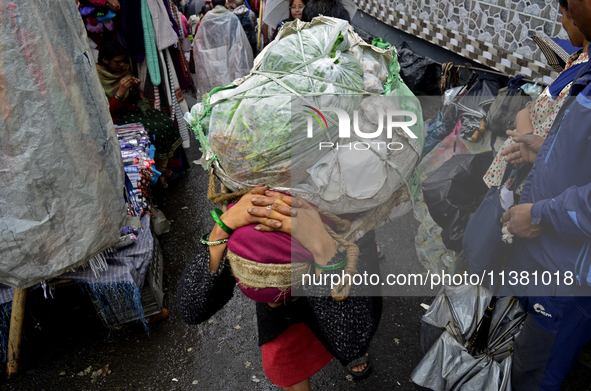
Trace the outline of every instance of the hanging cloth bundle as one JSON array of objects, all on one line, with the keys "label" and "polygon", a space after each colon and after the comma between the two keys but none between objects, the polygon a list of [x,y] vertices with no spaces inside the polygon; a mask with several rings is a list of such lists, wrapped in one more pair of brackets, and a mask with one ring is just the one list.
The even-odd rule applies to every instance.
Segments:
[{"label": "hanging cloth bundle", "polygon": [[149,74],[153,85],[156,87],[160,85],[161,81],[160,72],[158,64],[158,58],[153,27],[152,23],[152,19],[147,1],[148,0],[142,0],[141,5],[141,12],[142,24],[144,35],[144,40],[146,56],[146,61],[148,65]]},{"label": "hanging cloth bundle", "polygon": [[[181,106],[177,97],[177,88],[182,97],[182,93],[178,85],[178,80],[174,71],[174,67],[168,50],[164,50],[159,53],[162,64],[168,74],[168,78],[165,83],[170,103],[170,118],[177,123],[180,135],[183,140],[183,147],[187,149],[190,145],[189,135],[186,122],[183,118],[184,113],[181,109]],[[184,103],[184,108],[187,112],[186,103]]]}]

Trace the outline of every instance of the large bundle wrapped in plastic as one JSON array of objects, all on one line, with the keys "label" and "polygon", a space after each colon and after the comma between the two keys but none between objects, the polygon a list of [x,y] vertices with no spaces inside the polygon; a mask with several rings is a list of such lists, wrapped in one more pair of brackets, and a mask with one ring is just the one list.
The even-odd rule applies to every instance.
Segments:
[{"label": "large bundle wrapped in plastic", "polygon": [[104,91],[101,86],[77,6],[73,1],[22,0],[18,1],[0,0],[0,23],[3,33],[0,37],[0,91],[0,212],[0,283],[23,289],[60,274],[83,263],[118,242],[127,214],[123,196],[124,178],[121,154]]},{"label": "large bundle wrapped in plastic", "polygon": [[[398,75],[400,69],[392,50],[380,49],[364,42],[346,21],[318,16],[310,24],[297,20],[284,26],[275,41],[256,58],[253,70],[247,77],[235,81],[233,86],[213,90],[207,99],[192,109],[190,121],[205,151],[202,163],[216,174],[230,190],[240,190],[266,184],[282,191],[300,195],[321,208],[337,214],[368,211],[384,203],[409,180],[420,158],[423,141],[423,126],[420,104]],[[395,127],[389,136],[385,130],[375,136],[376,128],[386,129],[385,117],[394,111],[398,112],[397,121],[408,123],[407,130]],[[339,111],[349,117],[349,134],[342,134],[343,121]],[[316,117],[321,127],[311,131],[312,116]],[[401,110],[412,113],[410,117],[400,114]],[[357,136],[373,133],[372,138]]]}]

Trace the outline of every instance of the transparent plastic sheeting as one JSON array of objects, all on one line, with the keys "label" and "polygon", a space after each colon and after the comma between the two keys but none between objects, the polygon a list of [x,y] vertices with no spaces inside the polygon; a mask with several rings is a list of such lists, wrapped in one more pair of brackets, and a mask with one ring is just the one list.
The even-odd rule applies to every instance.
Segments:
[{"label": "transparent plastic sheeting", "polygon": [[[392,50],[384,50],[367,44],[356,34],[348,23],[338,19],[319,17],[308,23],[297,21],[286,24],[280,31],[276,40],[257,57],[250,75],[234,82],[237,87],[214,93],[204,104],[194,106],[189,120],[195,129],[201,126],[207,137],[204,166],[210,168],[213,162],[214,172],[230,190],[249,188],[264,183],[282,191],[299,195],[322,208],[337,214],[367,211],[384,203],[408,180],[419,161],[423,142],[423,124],[420,104],[398,75],[400,68]],[[387,110],[403,110],[412,112],[417,119],[407,133],[396,127],[390,140],[386,138],[386,122],[384,118],[382,135],[374,139],[339,138],[339,118],[335,112],[322,110],[324,123],[319,125],[314,119],[314,134],[309,138],[308,125],[312,109],[335,108],[347,114],[351,120],[358,114],[361,131],[365,134],[376,132],[380,110],[385,118]],[[368,141],[374,151],[338,152],[328,147],[319,149],[319,142],[331,142],[340,145]],[[397,151],[386,150],[386,144],[397,142]],[[410,121],[412,118],[398,118],[397,121]]]},{"label": "transparent plastic sheeting", "polygon": [[126,214],[123,196],[124,180],[121,156],[104,92],[99,81],[83,24],[74,1],[21,0],[17,1],[0,0],[0,86],[0,255],[0,282],[19,289],[23,289],[84,263],[94,256],[117,242]]},{"label": "transparent plastic sheeting", "polygon": [[516,297],[504,297],[498,300],[493,311],[488,341],[485,351],[471,355],[466,348],[466,343],[474,332],[491,298],[491,291],[479,286],[462,286],[458,287],[444,286],[421,320],[420,336],[422,348],[427,352],[410,376],[414,383],[434,391],[460,390],[465,391],[511,391],[510,383],[513,342],[520,331],[526,315]]},{"label": "transparent plastic sheeting", "polygon": [[198,97],[209,92],[215,87],[225,86],[229,84],[235,79],[248,75],[253,65],[253,53],[247,37],[239,21],[233,13],[221,7],[217,7],[205,16],[198,30],[193,43],[193,52],[196,70]]}]

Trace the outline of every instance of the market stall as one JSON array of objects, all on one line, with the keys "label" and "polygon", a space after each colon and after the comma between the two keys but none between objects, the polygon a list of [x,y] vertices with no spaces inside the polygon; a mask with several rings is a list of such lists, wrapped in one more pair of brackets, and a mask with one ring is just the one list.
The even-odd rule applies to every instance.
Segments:
[{"label": "market stall", "polygon": [[[131,53],[130,65],[142,82],[141,87],[150,105],[149,110],[163,111],[178,125],[185,148],[189,145],[187,129],[181,117],[188,110],[182,91],[194,91],[186,60],[179,44],[186,38],[178,28],[180,21],[176,8],[167,2],[127,1],[123,3],[102,1],[49,3],[36,0],[16,2],[2,0],[0,6],[7,11],[0,15],[4,33],[0,41],[1,65],[0,70],[2,110],[0,117],[0,177],[4,183],[0,190],[0,230],[2,237],[0,244],[0,340],[9,378],[17,372],[27,289],[41,288],[49,299],[57,281],[74,281],[88,292],[105,326],[114,327],[133,320],[146,324],[146,316],[161,312],[162,304],[162,257],[158,243],[152,232],[151,216],[158,215],[157,231],[166,233],[165,220],[151,205],[150,187],[160,174],[154,167],[154,140],[151,130],[138,122],[114,127],[104,89],[97,74],[95,50],[104,39],[117,37]],[[177,23],[165,23],[169,30],[158,29],[158,18],[165,17]],[[180,147],[176,156],[181,165],[183,154]]]}]

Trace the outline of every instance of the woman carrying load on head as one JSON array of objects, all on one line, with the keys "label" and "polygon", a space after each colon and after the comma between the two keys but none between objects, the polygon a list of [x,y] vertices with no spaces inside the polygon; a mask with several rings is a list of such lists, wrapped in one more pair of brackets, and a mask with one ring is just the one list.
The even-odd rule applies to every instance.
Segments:
[{"label": "woman carrying load on head", "polygon": [[[334,241],[325,228],[318,212],[303,200],[267,190],[267,188],[256,188],[218,217],[210,234],[202,239],[203,246],[186,268],[179,282],[178,296],[178,311],[185,321],[192,324],[204,322],[224,306],[232,297],[236,280],[229,269],[227,240],[249,230],[252,240],[242,240],[242,245],[250,248],[251,253],[266,252],[276,257],[291,257],[294,252],[306,251],[313,258],[310,274],[321,277],[347,258],[338,253]],[[354,377],[364,377],[369,371],[367,349],[378,325],[381,314],[381,297],[356,296],[366,288],[354,286],[348,298],[338,302],[329,294],[331,286],[316,286],[306,283],[303,288],[308,296],[283,298],[278,302],[263,303],[266,289],[246,291],[241,284],[242,291],[257,302],[256,307],[259,340],[262,350],[263,367],[266,375],[273,383],[287,390],[310,390],[309,377],[321,369],[335,356]],[[357,242],[360,251],[357,272],[379,273],[376,258],[375,235],[372,231]],[[333,271],[340,275],[341,269]]]},{"label": "woman carrying load on head", "polygon": [[109,101],[109,109],[114,123],[120,125],[137,122],[142,123],[149,132],[156,150],[156,169],[162,173],[160,181],[164,187],[168,187],[166,177],[172,176],[172,171],[167,168],[168,162],[182,142],[178,129],[173,121],[162,112],[155,110],[143,110],[138,107],[142,105],[149,106],[140,96],[138,88],[141,80],[134,77],[127,62],[124,50],[120,43],[112,39],[103,41],[100,47],[97,67],[99,78]]},{"label": "woman carrying load on head", "polygon": [[[576,47],[582,47],[582,49],[572,55],[566,65],[563,71],[552,84],[543,91],[531,105],[518,113],[515,122],[516,131],[507,131],[508,138],[488,170],[483,179],[488,186],[499,186],[509,161],[515,165],[527,160],[521,159],[521,154],[533,154],[534,159],[553,124],[560,109],[568,97],[572,83],[579,71],[588,61],[587,47],[589,43],[581,32],[574,24],[568,13],[568,0],[559,0],[559,9],[562,16],[562,25],[568,34],[571,44]],[[520,194],[525,181],[517,187],[517,193]],[[513,136],[520,140],[525,137],[524,142],[516,143],[513,139]],[[513,179],[509,179],[506,184],[509,188]]]}]

